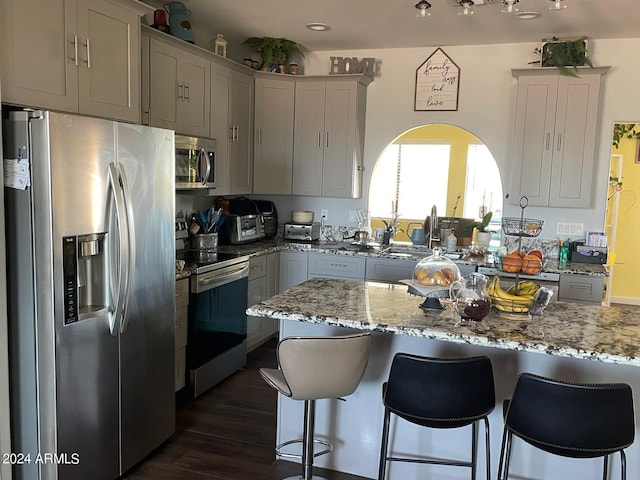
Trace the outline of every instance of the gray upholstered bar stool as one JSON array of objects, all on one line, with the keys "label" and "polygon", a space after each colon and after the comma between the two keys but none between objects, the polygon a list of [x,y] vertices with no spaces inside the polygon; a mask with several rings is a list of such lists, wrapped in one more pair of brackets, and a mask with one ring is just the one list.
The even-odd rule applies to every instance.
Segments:
[{"label": "gray upholstered bar stool", "polygon": [[[340,398],[352,394],[357,387],[367,366],[371,344],[370,333],[325,337],[288,337],[281,340],[277,348],[278,369],[261,368],[259,372],[266,382],[282,394],[292,399],[304,401],[304,425],[303,438],[285,442],[276,446],[276,452],[279,456],[301,458],[302,462],[302,476],[288,477],[288,479],[316,480],[322,478],[313,476],[313,462],[314,458],[332,451],[332,445],[328,442],[314,439],[315,401],[319,399]],[[282,448],[294,443],[302,443],[302,455],[282,452]],[[325,447],[322,451],[315,452],[314,444],[319,444]]]}]

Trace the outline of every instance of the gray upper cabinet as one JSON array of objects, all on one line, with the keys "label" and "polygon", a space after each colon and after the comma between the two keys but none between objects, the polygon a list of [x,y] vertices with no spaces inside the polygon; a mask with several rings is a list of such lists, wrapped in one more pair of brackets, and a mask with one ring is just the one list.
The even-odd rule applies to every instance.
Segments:
[{"label": "gray upper cabinet", "polygon": [[514,163],[511,190],[511,203],[518,204],[521,196],[527,196],[529,205],[557,207],[588,207],[591,201],[592,179],[598,118],[600,89],[602,75],[607,72],[608,67],[588,68],[580,69],[579,77],[560,75],[554,68],[551,72],[545,69],[515,69],[511,72],[518,80],[516,111],[513,144],[513,159]]},{"label": "gray upper cabinet", "polygon": [[210,59],[195,54],[188,50],[190,45],[181,46],[178,40],[174,39],[165,34],[158,34],[164,36],[157,38],[152,37],[150,41],[149,67],[150,71],[149,100],[149,125],[176,130],[178,134],[209,137],[210,123]]},{"label": "gray upper cabinet", "polygon": [[[3,84],[3,101],[9,103],[136,122],[140,121],[140,17],[151,8],[135,0],[1,0],[0,5],[0,74]],[[36,28],[32,25],[47,26]]]},{"label": "gray upper cabinet", "polygon": [[246,74],[221,63],[212,62],[211,99],[211,137],[216,139],[216,194],[246,194],[252,192],[253,175],[252,146],[253,86],[253,74]]},{"label": "gray upper cabinet", "polygon": [[293,174],[293,194],[301,195],[358,198],[361,194],[361,190],[366,104],[366,87],[372,79],[363,75],[345,76],[341,75],[324,79],[309,77],[296,79],[294,139]]},{"label": "gray upper cabinet", "polygon": [[257,194],[292,194],[292,164],[293,160],[295,83],[291,78],[277,79],[256,76],[255,81],[254,147],[254,175],[253,192]]}]

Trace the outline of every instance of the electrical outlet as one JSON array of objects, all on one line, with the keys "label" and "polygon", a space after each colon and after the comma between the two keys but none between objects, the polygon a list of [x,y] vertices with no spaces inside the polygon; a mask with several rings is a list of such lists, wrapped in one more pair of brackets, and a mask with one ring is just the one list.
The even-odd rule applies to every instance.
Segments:
[{"label": "electrical outlet", "polygon": [[354,223],[358,222],[357,221],[357,212],[354,210],[349,210],[349,222]]},{"label": "electrical outlet", "polygon": [[324,222],[327,222],[328,220],[328,209],[322,209],[321,212],[321,218],[325,219],[324,220]]},{"label": "electrical outlet", "polygon": [[584,233],[584,223],[557,222],[557,235],[562,236],[582,236]]}]

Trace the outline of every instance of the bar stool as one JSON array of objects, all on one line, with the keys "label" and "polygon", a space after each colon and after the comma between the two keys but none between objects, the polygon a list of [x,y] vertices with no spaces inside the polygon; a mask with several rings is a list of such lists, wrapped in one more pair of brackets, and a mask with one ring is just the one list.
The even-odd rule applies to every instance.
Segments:
[{"label": "bar stool", "polygon": [[[278,369],[260,368],[259,372],[265,381],[282,394],[295,400],[304,400],[304,425],[303,438],[285,442],[276,446],[276,454],[283,457],[302,458],[302,476],[287,477],[287,479],[317,480],[322,477],[313,476],[313,461],[315,457],[332,452],[333,446],[328,442],[314,439],[315,401],[319,399],[344,397],[353,393],[361,380],[367,365],[371,346],[371,337],[368,333],[326,337],[288,337],[281,340],[277,348]],[[295,443],[302,443],[302,455],[282,452],[282,448]],[[314,444],[321,444],[325,449],[318,452],[314,452]]]},{"label": "bar stool", "polygon": [[563,382],[523,372],[519,377],[511,400],[505,401],[505,420],[497,479],[508,479],[512,440],[514,435],[544,451],[564,457],[581,458],[591,458],[604,457],[604,480],[608,478],[608,463],[609,455],[619,451],[621,458],[622,479],[626,479],[626,458],[624,449],[633,443],[635,430],[633,398],[631,387],[623,383],[601,384],[579,384]]},{"label": "bar stool", "polygon": [[[383,404],[385,408],[382,437],[378,480],[385,480],[387,462],[405,462],[470,467],[472,480],[476,478],[478,423],[483,419],[485,430],[486,468],[487,480],[490,480],[490,448],[488,415],[492,412],[495,406],[495,395],[493,373],[490,359],[485,356],[449,359],[424,357],[403,353],[399,353],[394,356],[388,380],[382,387]],[[471,461],[388,456],[388,440],[391,413],[411,423],[429,428],[444,429],[455,428],[472,425]]]}]

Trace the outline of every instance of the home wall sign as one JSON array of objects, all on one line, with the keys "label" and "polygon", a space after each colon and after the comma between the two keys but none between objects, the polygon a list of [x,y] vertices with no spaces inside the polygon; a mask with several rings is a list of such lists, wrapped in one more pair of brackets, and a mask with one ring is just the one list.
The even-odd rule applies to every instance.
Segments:
[{"label": "home wall sign", "polygon": [[363,58],[359,61],[357,57],[336,57],[332,56],[330,59],[331,63],[330,74],[364,74],[374,76],[375,58]]},{"label": "home wall sign", "polygon": [[438,48],[416,69],[415,97],[414,111],[458,111],[458,102],[460,71],[459,67],[446,54],[442,49]]}]

